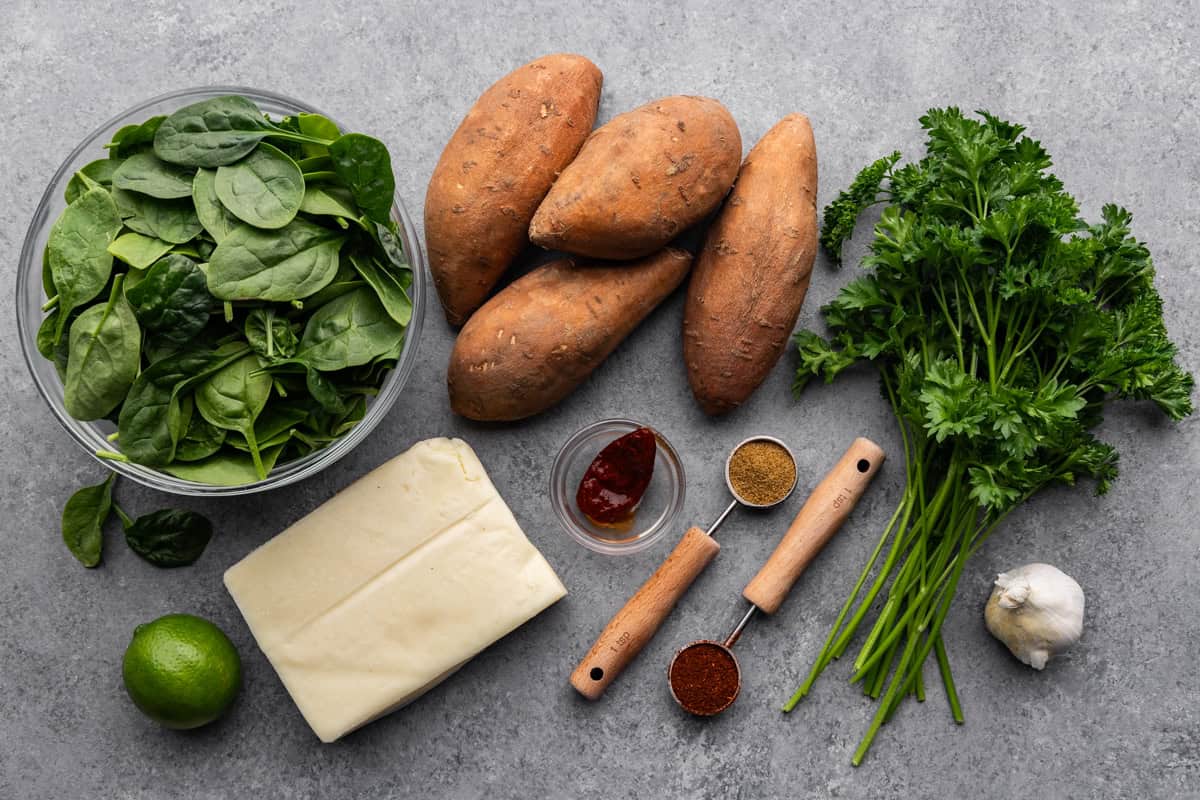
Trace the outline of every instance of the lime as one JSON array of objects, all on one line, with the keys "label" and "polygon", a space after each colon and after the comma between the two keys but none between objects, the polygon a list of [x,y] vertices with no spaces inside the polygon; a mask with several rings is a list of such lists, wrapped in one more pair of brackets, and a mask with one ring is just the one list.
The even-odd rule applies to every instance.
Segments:
[{"label": "lime", "polygon": [[237,652],[229,638],[213,623],[189,614],[170,614],[136,628],[123,660],[123,677],[126,690],[137,707],[150,718],[169,728],[178,729],[196,728],[214,721],[227,709],[238,693],[241,682],[241,663]]}]

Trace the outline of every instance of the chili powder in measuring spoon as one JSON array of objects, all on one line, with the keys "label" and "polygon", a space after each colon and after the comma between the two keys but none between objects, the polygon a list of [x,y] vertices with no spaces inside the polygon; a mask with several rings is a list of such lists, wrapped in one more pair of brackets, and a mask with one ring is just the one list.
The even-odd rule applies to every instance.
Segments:
[{"label": "chili powder in measuring spoon", "polygon": [[734,702],[740,690],[740,670],[736,660],[727,648],[715,642],[701,641],[692,644],[679,651],[670,664],[668,678],[671,691],[678,703],[690,713],[700,716],[712,716],[722,711]]}]

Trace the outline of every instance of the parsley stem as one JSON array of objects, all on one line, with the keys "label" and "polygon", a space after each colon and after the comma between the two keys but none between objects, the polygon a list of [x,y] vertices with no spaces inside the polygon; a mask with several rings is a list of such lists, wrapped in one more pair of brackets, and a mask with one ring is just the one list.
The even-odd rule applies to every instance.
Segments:
[{"label": "parsley stem", "polygon": [[935,652],[952,715],[956,723],[960,725],[964,723],[964,718],[960,704],[945,647],[939,631],[935,638]]}]

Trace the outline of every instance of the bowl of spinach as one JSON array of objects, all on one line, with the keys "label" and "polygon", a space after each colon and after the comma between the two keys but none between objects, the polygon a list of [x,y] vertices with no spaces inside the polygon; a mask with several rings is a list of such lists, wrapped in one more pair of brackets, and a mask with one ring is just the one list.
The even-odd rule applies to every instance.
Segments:
[{"label": "bowl of spinach", "polygon": [[370,136],[348,131],[308,105],[279,95],[236,87],[209,87],[171,93],[140,104],[101,126],[73,150],[47,187],[24,242],[17,275],[17,316],[22,347],[35,384],[62,425],[85,450],[135,482],[178,494],[217,495],[245,494],[295,482],[332,464],[365,438],[394,404],[414,366],[427,278],[412,222],[397,196],[388,148]]}]

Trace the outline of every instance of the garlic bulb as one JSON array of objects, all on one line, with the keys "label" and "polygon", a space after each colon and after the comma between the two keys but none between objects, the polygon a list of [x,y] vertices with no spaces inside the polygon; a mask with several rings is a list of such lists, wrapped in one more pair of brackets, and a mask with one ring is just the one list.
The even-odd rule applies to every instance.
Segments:
[{"label": "garlic bulb", "polygon": [[1079,639],[1082,633],[1084,609],[1084,594],[1078,583],[1060,570],[1048,564],[1032,563],[998,575],[985,609],[985,622],[990,633],[1004,643],[1016,658],[1038,670],[1042,670],[1050,657],[1067,649]]}]

